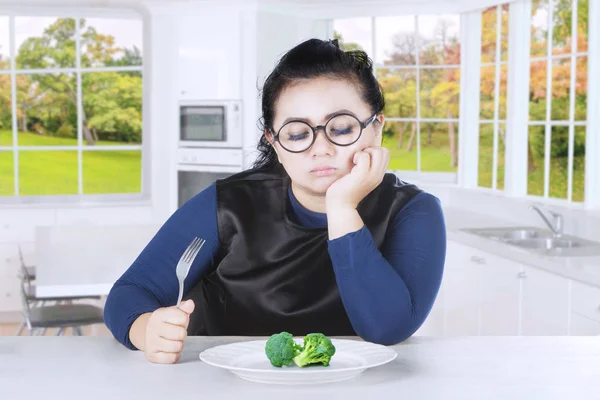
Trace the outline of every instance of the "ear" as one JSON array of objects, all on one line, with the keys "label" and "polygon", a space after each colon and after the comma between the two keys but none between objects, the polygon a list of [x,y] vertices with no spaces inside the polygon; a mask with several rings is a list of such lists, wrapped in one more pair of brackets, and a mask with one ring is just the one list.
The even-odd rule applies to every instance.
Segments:
[{"label": "ear", "polygon": [[272,145],[274,144],[274,138],[272,133],[267,129],[265,129],[264,132],[265,137],[268,142]]},{"label": "ear", "polygon": [[378,123],[373,125],[376,130],[376,143],[381,147],[383,134],[382,134],[385,121],[385,117],[381,112],[376,118],[376,119]]}]

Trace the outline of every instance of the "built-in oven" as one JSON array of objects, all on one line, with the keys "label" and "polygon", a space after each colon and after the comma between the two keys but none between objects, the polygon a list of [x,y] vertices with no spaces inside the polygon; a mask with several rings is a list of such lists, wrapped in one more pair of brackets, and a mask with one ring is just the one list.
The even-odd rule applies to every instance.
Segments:
[{"label": "built-in oven", "polygon": [[181,100],[179,104],[179,147],[237,148],[242,148],[242,111],[241,100]]},{"label": "built-in oven", "polygon": [[241,149],[214,149],[192,148],[178,148],[177,177],[177,207],[181,207],[186,202],[200,192],[205,189],[218,179],[222,179],[230,176],[243,170],[243,154]]}]

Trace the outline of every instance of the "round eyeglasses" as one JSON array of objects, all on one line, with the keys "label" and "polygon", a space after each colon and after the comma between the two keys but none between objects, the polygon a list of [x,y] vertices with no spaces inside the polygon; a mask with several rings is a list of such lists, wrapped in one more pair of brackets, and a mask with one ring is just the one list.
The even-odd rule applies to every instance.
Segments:
[{"label": "round eyeglasses", "polygon": [[281,146],[286,150],[293,153],[299,153],[307,150],[313,145],[316,139],[316,134],[318,130],[324,130],[326,138],[332,143],[339,146],[348,146],[353,144],[359,140],[363,130],[371,124],[376,118],[377,114],[375,114],[362,123],[354,114],[338,114],[330,118],[325,124],[314,127],[303,121],[299,120],[293,120],[284,124],[274,136],[274,140],[279,142]]}]

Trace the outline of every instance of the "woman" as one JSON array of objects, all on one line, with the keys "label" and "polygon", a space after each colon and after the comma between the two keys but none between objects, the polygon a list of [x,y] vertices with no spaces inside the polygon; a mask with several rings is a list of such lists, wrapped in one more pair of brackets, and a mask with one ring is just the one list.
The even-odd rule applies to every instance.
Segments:
[{"label": "woman", "polygon": [[[445,225],[439,199],[386,173],[390,155],[382,144],[384,97],[366,53],[359,51],[343,52],[336,41],[311,39],[296,46],[283,56],[264,84],[262,100],[264,131],[258,146],[259,156],[254,168],[216,182],[193,198],[174,213],[111,290],[105,308],[105,322],[117,340],[129,348],[143,350],[150,362],[171,363],[178,361],[186,335],[270,335],[284,330],[300,336],[313,331],[331,335],[358,335],[368,341],[392,345],[409,337],[421,326],[430,311],[440,287],[446,250]],[[175,308],[179,288],[174,267],[193,237],[206,239],[186,278],[183,304]]]}]

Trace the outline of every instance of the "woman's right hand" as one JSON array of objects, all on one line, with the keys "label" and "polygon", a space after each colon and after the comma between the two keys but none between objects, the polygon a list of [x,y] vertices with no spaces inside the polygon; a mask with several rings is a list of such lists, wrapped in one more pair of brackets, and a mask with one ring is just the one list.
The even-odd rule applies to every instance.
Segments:
[{"label": "woman's right hand", "polygon": [[184,342],[187,337],[187,328],[189,324],[191,314],[196,306],[192,300],[187,300],[181,303],[179,307],[175,306],[159,308],[150,314],[145,331],[145,341],[144,352],[147,359],[153,363],[168,364],[176,363],[179,359],[184,346]]}]

